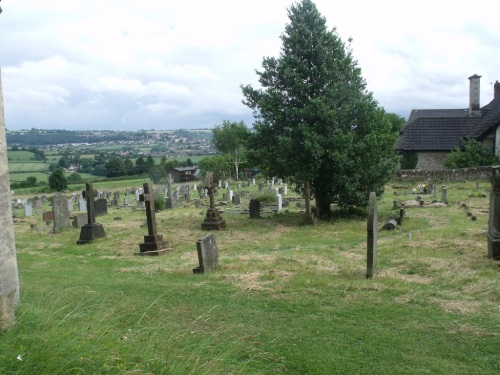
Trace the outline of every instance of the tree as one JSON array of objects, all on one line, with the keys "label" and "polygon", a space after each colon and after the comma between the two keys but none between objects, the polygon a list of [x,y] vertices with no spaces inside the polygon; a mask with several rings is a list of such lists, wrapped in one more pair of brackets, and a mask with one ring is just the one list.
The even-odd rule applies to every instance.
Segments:
[{"label": "tree", "polygon": [[80,174],[76,172],[73,172],[67,177],[67,181],[73,183],[77,183],[82,182],[82,178]]},{"label": "tree", "polygon": [[380,194],[385,183],[391,178],[396,166],[397,156],[393,150],[397,135],[391,128],[391,124],[366,87],[366,83],[348,45],[344,44],[335,31],[328,31],[325,18],[321,16],[312,0],[303,0],[292,5],[288,11],[290,21],[281,37],[283,44],[279,58],[265,57],[262,64],[263,71],[257,71],[261,88],[256,90],[251,85],[242,86],[245,104],[255,112],[254,133],[249,142],[252,159],[269,175],[291,179],[310,187],[315,198],[318,217],[330,215],[330,204],[337,200],[341,208],[367,205],[370,190]]},{"label": "tree", "polygon": [[405,118],[395,113],[386,113],[385,116],[387,120],[391,123],[391,127],[393,131],[399,134],[399,132],[403,129],[407,122]]},{"label": "tree", "polygon": [[167,171],[165,167],[165,165],[157,165],[159,166],[154,166],[149,169],[148,173],[149,177],[154,184],[160,184],[161,182],[165,182],[167,178]]},{"label": "tree", "polygon": [[105,166],[106,168],[106,176],[109,177],[117,177],[124,176],[126,173],[123,159],[118,157],[114,156],[107,162]]},{"label": "tree", "polygon": [[229,155],[234,165],[237,179],[239,178],[239,167],[250,133],[243,121],[237,123],[224,120],[221,126],[219,125],[212,129],[213,135],[213,146],[220,152]]},{"label": "tree", "polygon": [[218,155],[214,156],[206,157],[199,161],[199,166],[203,176],[208,172],[213,172],[215,181],[221,180],[225,178],[229,175],[231,168],[232,161],[229,155]]},{"label": "tree", "polygon": [[57,191],[59,192],[67,189],[67,184],[68,186],[67,180],[64,174],[64,170],[62,168],[58,168],[50,175],[48,180],[50,189],[53,191]]},{"label": "tree", "polygon": [[500,159],[493,154],[491,148],[484,145],[471,138],[462,141],[461,146],[452,151],[443,164],[449,168],[463,168],[493,165],[500,163]]}]

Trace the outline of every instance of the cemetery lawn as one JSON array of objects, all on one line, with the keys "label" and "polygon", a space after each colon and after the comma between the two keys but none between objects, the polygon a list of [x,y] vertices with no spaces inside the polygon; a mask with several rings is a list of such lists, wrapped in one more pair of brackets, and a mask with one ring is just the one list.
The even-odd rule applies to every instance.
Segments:
[{"label": "cemetery lawn", "polygon": [[[196,241],[208,233],[200,230],[205,210],[194,208],[194,197],[188,205],[156,213],[158,230],[175,250],[162,257],[142,257],[134,255],[147,232],[144,211],[109,207],[109,215],[96,218],[103,225],[108,236],[87,245],[76,245],[81,230],[73,228],[55,235],[39,216],[15,218],[15,228],[21,296],[16,325],[0,335],[0,374],[277,374],[500,374],[500,262],[487,259],[488,198],[482,196],[490,187],[485,181],[476,192],[475,182],[448,184],[448,207],[409,207],[402,228],[378,232],[378,272],[373,279],[366,280],[366,215],[337,219],[312,226],[301,225],[302,216],[293,202],[285,213],[265,214],[261,220],[250,220],[247,215],[231,213],[239,208],[228,205],[223,215],[228,229],[216,233],[219,250],[220,268],[204,275],[193,275],[192,270],[197,264]],[[399,217],[399,210],[392,209],[394,199],[411,201],[416,195],[394,196],[395,183],[387,186],[386,192],[378,202],[379,230],[389,219]],[[466,212],[470,212],[478,219],[473,222]],[[248,200],[242,200],[242,207],[248,207]],[[460,207],[459,202],[467,203],[467,209]],[[433,195],[424,195],[427,203]]]}]

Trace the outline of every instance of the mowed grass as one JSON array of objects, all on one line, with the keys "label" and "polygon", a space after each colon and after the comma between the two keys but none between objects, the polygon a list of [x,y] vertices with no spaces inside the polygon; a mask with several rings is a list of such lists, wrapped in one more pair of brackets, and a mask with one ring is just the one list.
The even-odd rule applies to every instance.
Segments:
[{"label": "mowed grass", "polygon": [[[372,279],[366,281],[366,216],[349,217],[311,226],[301,225],[302,217],[294,201],[280,214],[264,214],[261,220],[251,220],[231,204],[224,206],[227,229],[216,233],[219,250],[220,267],[216,271],[202,275],[193,275],[192,270],[197,264],[196,241],[208,233],[200,230],[205,210],[195,209],[194,202],[157,213],[158,232],[168,241],[173,251],[162,257],[142,257],[134,255],[147,232],[144,211],[121,207],[109,209],[109,215],[97,218],[104,226],[107,236],[88,245],[76,245],[80,230],[72,229],[56,234],[37,217],[26,218],[16,210],[15,226],[21,294],[17,326],[2,334],[0,342],[0,373],[12,374],[124,373],[129,374],[498,374],[500,370],[500,263],[487,259],[488,198],[480,196],[490,185],[482,182],[479,192],[475,190],[475,183],[451,184],[448,190],[449,207],[408,207],[403,227],[378,233],[379,273]],[[400,214],[392,208],[394,200],[414,200],[416,195],[394,196],[393,185],[389,185],[378,203],[379,227]],[[105,188],[95,184],[98,189],[114,191],[109,184]],[[427,203],[434,198],[428,195],[423,197]],[[467,210],[478,219],[472,222]]]}]

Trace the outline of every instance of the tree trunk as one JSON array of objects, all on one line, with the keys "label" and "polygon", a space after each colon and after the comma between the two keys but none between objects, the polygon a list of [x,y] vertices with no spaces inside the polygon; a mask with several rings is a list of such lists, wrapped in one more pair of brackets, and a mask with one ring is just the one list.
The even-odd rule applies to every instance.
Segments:
[{"label": "tree trunk", "polygon": [[322,184],[317,182],[314,186],[314,191],[316,198],[316,216],[321,219],[326,219],[330,217],[332,212],[330,207],[332,200],[327,190],[321,188]]},{"label": "tree trunk", "polygon": [[310,205],[311,202],[310,197],[311,192],[310,187],[310,183],[308,180],[304,181],[304,190],[305,206],[305,210],[304,223],[307,224],[314,224],[315,220],[314,221],[314,216],[311,212]]}]

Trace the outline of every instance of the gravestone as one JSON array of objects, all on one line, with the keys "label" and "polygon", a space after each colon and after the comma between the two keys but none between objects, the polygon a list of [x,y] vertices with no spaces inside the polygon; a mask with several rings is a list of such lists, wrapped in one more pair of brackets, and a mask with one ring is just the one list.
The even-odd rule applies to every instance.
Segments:
[{"label": "gravestone", "polygon": [[249,205],[249,210],[250,218],[253,219],[260,219],[261,217],[260,215],[261,205],[258,199],[251,199]]},{"label": "gravestone", "polygon": [[369,198],[369,205],[367,225],[367,265],[366,278],[371,278],[376,273],[377,269],[377,230],[378,218],[376,196],[375,192],[371,192]]},{"label": "gravestone", "polygon": [[264,187],[264,183],[259,183],[258,188],[260,193],[261,192],[262,192]]},{"label": "gravestone", "polygon": [[145,203],[148,231],[148,235],[144,236],[144,243],[139,244],[140,252],[135,255],[147,255],[152,256],[163,255],[172,250],[172,249],[168,247],[168,242],[164,240],[162,235],[157,234],[157,230],[154,205],[154,199],[152,195],[149,183],[143,183],[143,189],[144,193],[140,195],[140,200]]},{"label": "gravestone", "polygon": [[443,203],[447,203],[447,189],[443,184],[442,189],[442,195],[441,202]]},{"label": "gravestone", "polygon": [[405,209],[404,207],[400,207],[399,221],[399,225],[402,226],[404,221],[405,213]]},{"label": "gravestone", "polygon": [[223,199],[222,197],[223,202],[227,202],[229,199],[229,193],[223,193]]},{"label": "gravestone", "polygon": [[127,206],[130,204],[130,200],[129,196],[125,196],[124,199],[124,205]]},{"label": "gravestone", "polygon": [[68,202],[66,197],[62,195],[56,195],[51,198],[52,200],[52,208],[54,223],[53,232],[58,233],[64,230],[64,229],[71,228],[71,223],[69,217]]},{"label": "gravestone", "polygon": [[92,242],[96,239],[106,237],[105,232],[102,224],[96,223],[95,220],[95,204],[94,200],[96,193],[93,188],[93,183],[86,183],[86,190],[82,192],[82,196],[87,200],[87,224],[84,224],[81,228],[80,237],[76,244],[87,244]]},{"label": "gravestone", "polygon": [[11,192],[8,165],[8,159],[6,138],[1,76],[0,71],[0,225],[2,229],[0,237],[0,331],[4,330],[12,326],[16,323],[15,310],[19,302],[19,281],[17,263],[16,248],[14,232],[14,224],[12,218]]},{"label": "gravestone", "polygon": [[73,199],[71,198],[67,200],[69,214],[70,213],[73,211]]},{"label": "gravestone", "polygon": [[201,208],[202,206],[202,204],[201,199],[196,199],[195,202],[195,207],[197,208]]},{"label": "gravestone", "polygon": [[207,172],[204,182],[204,187],[208,189],[209,193],[210,201],[210,205],[207,210],[206,215],[204,221],[201,225],[201,230],[220,230],[226,228],[226,223],[221,217],[219,211],[215,206],[214,191],[215,186],[217,185],[217,181],[214,180],[213,172]]},{"label": "gravestone", "polygon": [[43,212],[43,221],[45,221],[47,225],[54,220],[54,215],[52,211],[46,211],[48,212]]},{"label": "gravestone", "polygon": [[27,204],[24,208],[24,213],[26,217],[31,217],[33,214],[32,206],[31,204]]},{"label": "gravestone", "polygon": [[285,196],[288,194],[288,189],[287,184],[284,184],[283,193]]},{"label": "gravestone", "polygon": [[241,203],[241,198],[239,193],[237,193],[233,195],[233,204],[238,205]]},{"label": "gravestone", "polygon": [[492,178],[491,182],[492,186],[490,194],[490,206],[489,210],[488,233],[487,239],[488,243],[488,258],[493,259],[500,260],[500,167],[492,168]]},{"label": "gravestone", "polygon": [[197,249],[199,264],[199,266],[193,269],[193,273],[198,274],[202,274],[206,272],[217,268],[219,263],[218,258],[218,249],[216,239],[214,234],[210,234],[197,241]]},{"label": "gravestone", "polygon": [[108,210],[107,199],[103,198],[100,198],[96,200],[94,204],[95,216],[97,217],[101,216],[106,215],[108,214]]},{"label": "gravestone", "polygon": [[87,223],[87,214],[85,213],[80,213],[73,216],[72,225],[75,228],[80,228]]},{"label": "gravestone", "polygon": [[118,200],[116,199],[111,199],[110,202],[110,206],[118,206]]},{"label": "gravestone", "polygon": [[283,207],[282,195],[280,194],[278,194],[277,197],[277,211],[282,211]]},{"label": "gravestone", "polygon": [[82,197],[80,200],[79,198],[79,211],[82,212],[86,212],[87,210],[87,204],[86,199],[85,201]]}]

